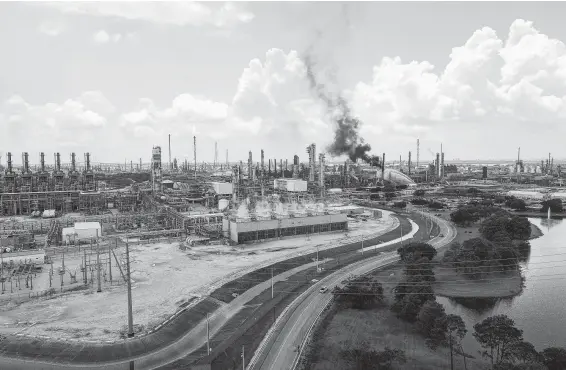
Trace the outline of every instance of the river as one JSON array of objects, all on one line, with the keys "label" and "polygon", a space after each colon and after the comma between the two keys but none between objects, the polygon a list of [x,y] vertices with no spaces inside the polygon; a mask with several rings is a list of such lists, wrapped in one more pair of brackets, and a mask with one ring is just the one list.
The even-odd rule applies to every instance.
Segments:
[{"label": "river", "polygon": [[446,312],[460,315],[465,322],[468,332],[462,343],[465,351],[475,356],[480,348],[473,335],[473,325],[490,316],[498,314],[505,314],[514,320],[516,327],[523,330],[524,339],[532,343],[539,351],[549,346],[566,347],[566,221],[560,220],[535,218],[528,219],[543,231],[544,235],[531,241],[531,253],[529,259],[522,266],[523,273],[526,278],[525,287],[521,295],[507,299],[488,299],[477,302],[474,308],[467,304],[466,306],[451,299],[437,296],[437,301],[445,306]]}]

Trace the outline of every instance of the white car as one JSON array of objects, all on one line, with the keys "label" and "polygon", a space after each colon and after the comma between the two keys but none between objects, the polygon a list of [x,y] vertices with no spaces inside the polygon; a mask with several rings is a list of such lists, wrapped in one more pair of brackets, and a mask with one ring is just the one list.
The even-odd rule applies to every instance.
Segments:
[{"label": "white car", "polygon": [[328,288],[327,287],[323,287],[319,290],[321,294],[322,293],[326,293],[328,290]]}]

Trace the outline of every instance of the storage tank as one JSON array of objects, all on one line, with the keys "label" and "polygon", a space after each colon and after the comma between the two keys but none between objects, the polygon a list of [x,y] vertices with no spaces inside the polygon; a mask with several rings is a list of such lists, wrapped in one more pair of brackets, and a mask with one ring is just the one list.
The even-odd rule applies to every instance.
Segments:
[{"label": "storage tank", "polygon": [[229,204],[229,200],[225,199],[220,199],[218,203],[218,207],[219,211],[223,211],[228,208]]}]

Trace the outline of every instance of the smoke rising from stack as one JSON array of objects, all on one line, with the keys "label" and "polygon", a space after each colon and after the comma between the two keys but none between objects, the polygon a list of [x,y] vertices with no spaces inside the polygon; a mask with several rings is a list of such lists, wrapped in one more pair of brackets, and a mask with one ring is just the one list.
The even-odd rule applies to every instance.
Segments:
[{"label": "smoke rising from stack", "polygon": [[319,81],[315,74],[314,68],[315,64],[309,52],[307,52],[304,61],[306,68],[307,76],[311,89],[324,104],[327,111],[336,125],[333,142],[328,146],[327,150],[331,155],[336,156],[347,155],[351,161],[355,162],[359,159],[374,166],[381,166],[379,156],[370,155],[371,147],[369,144],[365,143],[363,138],[359,135],[359,128],[362,123],[358,118],[354,117],[347,101],[340,93],[336,93],[333,97],[325,85]]}]

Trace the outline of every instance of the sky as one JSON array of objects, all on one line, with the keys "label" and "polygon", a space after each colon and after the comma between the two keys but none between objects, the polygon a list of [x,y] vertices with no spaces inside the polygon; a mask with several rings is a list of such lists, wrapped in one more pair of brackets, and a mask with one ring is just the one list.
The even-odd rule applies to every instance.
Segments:
[{"label": "sky", "polygon": [[516,157],[518,146],[524,159],[565,158],[566,72],[566,30],[563,26],[564,2],[249,2],[0,2],[0,153],[5,164],[6,152],[12,152],[17,164],[23,151],[29,152],[31,162],[37,162],[41,151],[50,159],[55,151],[68,158],[71,152],[91,154],[94,162],[115,163],[149,161],[152,146],[161,145],[167,161],[167,140],[170,133],[172,156],[182,161],[193,157],[193,136],[197,137],[197,161],[213,161],[215,141],[218,145],[218,161],[225,162],[227,149],[230,161],[247,160],[249,150],[257,161],[263,148],[266,158],[290,159],[296,154],[307,160],[306,146],[316,142],[318,152],[324,152],[333,139],[336,126],[333,115],[309,85],[304,57],[311,56],[320,83],[331,96],[342,96],[361,123],[359,132],[374,154],[386,153],[386,159],[416,157],[416,140],[420,140],[420,160],[429,161],[443,143],[446,159],[508,159]]}]

